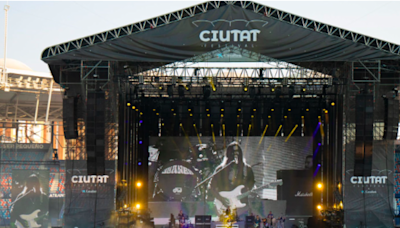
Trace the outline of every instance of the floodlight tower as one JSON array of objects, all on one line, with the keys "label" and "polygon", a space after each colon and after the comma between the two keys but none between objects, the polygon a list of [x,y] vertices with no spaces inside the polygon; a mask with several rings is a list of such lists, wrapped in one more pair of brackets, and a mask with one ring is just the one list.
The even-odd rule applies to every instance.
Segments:
[{"label": "floodlight tower", "polygon": [[8,11],[10,8],[10,6],[8,4],[4,6],[5,14],[5,34],[4,41],[4,62],[2,74],[2,77],[0,81],[1,82],[1,86],[5,88],[4,89],[5,91],[9,91],[9,89],[7,81],[8,81],[7,76],[6,64],[7,54],[7,29]]}]

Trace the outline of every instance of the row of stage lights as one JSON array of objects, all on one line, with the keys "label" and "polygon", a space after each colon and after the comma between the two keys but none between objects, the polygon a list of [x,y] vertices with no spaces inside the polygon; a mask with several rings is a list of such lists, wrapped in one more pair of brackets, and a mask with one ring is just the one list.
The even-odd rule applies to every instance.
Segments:
[{"label": "row of stage lights", "polygon": [[[133,110],[138,111],[140,110],[135,106],[133,105],[129,102],[127,102],[127,107],[131,107]],[[206,109],[206,113],[207,117],[210,117],[211,115],[210,110],[207,106]],[[193,111],[192,113],[193,108],[188,108],[189,116],[193,117]],[[223,108],[220,109],[221,113],[220,115],[222,119],[223,118],[225,109]],[[237,110],[238,114],[237,115],[238,119],[240,116],[239,112],[240,114],[242,110],[240,107]],[[171,108],[171,112],[173,112],[173,115],[176,116],[176,113],[174,108]],[[328,110],[326,109],[322,109],[322,111],[326,114],[328,114]],[[258,110],[256,108],[252,108],[253,114]],[[153,112],[156,112],[157,117],[159,114],[156,109],[153,109]],[[272,112],[276,111],[275,110],[273,107],[269,110]],[[308,107],[304,110],[307,112],[311,111],[310,110]],[[335,102],[331,102],[331,106],[335,106]],[[291,108],[288,108],[287,111],[290,112],[292,111]],[[251,115],[251,118],[254,118],[254,115]],[[140,111],[140,115],[143,115],[142,111],[141,113]],[[271,118],[270,114],[267,118]],[[284,118],[286,119],[287,117],[285,114]],[[304,116],[301,116],[301,118],[304,118]]]}]

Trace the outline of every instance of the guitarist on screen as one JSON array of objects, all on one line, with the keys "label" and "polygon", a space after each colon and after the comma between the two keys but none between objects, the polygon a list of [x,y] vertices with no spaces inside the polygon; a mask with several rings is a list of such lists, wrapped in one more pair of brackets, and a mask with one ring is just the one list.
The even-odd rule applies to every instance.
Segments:
[{"label": "guitarist on screen", "polygon": [[18,195],[14,201],[11,205],[11,215],[10,228],[32,228],[47,227],[48,221],[48,211],[43,211],[46,206],[43,199],[47,197],[42,188],[38,177],[36,174],[32,174],[26,179],[24,187],[22,191]]},{"label": "guitarist on screen", "polygon": [[226,210],[230,205],[230,208],[238,208],[246,206],[247,197],[239,200],[236,198],[243,193],[252,190],[255,184],[254,174],[252,168],[246,164],[243,158],[243,153],[238,143],[235,141],[228,145],[225,155],[221,164],[216,169],[214,173],[215,174],[209,183],[208,192],[208,200],[214,200],[218,213],[221,214],[222,210]]}]

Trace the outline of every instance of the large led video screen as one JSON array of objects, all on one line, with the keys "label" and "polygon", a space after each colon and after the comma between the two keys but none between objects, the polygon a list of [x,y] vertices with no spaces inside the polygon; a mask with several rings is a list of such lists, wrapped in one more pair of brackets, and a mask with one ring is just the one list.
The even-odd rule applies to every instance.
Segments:
[{"label": "large led video screen", "polygon": [[[170,205],[180,203],[179,205],[194,203],[195,207],[205,206],[204,214],[219,215],[229,205],[236,209],[245,209],[245,213],[252,209],[252,212],[266,210],[250,208],[252,202],[277,200],[277,186],[282,185],[281,180],[277,180],[277,170],[311,170],[313,166],[313,148],[312,137],[252,137],[151,137],[149,149],[149,198],[150,204],[157,204],[161,207],[163,202]],[[312,199],[312,192],[299,194],[309,194]]]}]

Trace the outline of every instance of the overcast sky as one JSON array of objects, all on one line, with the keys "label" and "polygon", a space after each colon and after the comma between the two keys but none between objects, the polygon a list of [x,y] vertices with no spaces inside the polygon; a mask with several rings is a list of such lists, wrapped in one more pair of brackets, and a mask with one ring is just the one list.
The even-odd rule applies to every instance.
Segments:
[{"label": "overcast sky", "polygon": [[[10,7],[8,21],[8,34],[7,57],[21,61],[36,71],[49,72],[48,65],[41,61],[41,53],[46,47],[94,34],[171,12],[200,3],[205,1],[179,1],[175,2],[159,1],[148,1],[102,2],[94,1],[88,2],[84,1],[46,2],[32,1],[26,2],[9,1]],[[324,2],[258,1],[256,2],[304,17],[322,22],[394,43],[400,44],[400,12],[400,2],[395,1],[387,2],[382,1],[372,2],[359,1],[355,2]],[[4,52],[4,9],[1,13],[0,31],[1,35],[0,43],[1,57]],[[8,2],[2,1],[2,8]]]}]

